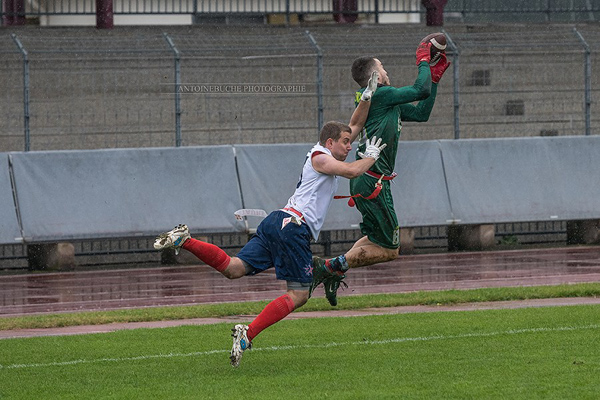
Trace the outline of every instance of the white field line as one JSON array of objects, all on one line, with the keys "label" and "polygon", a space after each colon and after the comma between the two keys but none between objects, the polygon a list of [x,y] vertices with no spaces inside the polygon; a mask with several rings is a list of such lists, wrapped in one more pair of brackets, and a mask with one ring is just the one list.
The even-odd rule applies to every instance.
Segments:
[{"label": "white field line", "polygon": [[[384,340],[370,340],[351,342],[331,342],[322,344],[308,345],[275,346],[259,348],[254,348],[250,351],[254,352],[259,351],[279,351],[303,349],[312,349],[362,345],[382,345],[396,343],[442,340],[489,337],[520,334],[571,331],[575,331],[593,329],[600,329],[600,324],[593,325],[556,327],[552,328],[538,328],[520,329],[483,333],[468,333],[456,335],[439,335],[419,337],[396,338]],[[90,364],[108,362],[118,362],[185,357],[207,356],[215,354],[230,353],[229,350],[220,349],[200,352],[182,353],[173,353],[149,355],[144,355],[132,357],[88,359],[81,359],[68,361],[45,363],[18,364],[0,365],[0,370],[4,370],[30,368],[38,368],[84,364]]]}]

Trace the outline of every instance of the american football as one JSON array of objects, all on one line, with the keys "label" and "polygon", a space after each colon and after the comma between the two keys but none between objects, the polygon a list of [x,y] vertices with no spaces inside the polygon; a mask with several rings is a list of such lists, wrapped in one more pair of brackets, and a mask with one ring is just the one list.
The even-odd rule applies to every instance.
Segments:
[{"label": "american football", "polygon": [[430,65],[434,65],[438,62],[441,53],[444,53],[447,46],[446,38],[444,34],[440,32],[436,32],[438,33],[433,33],[423,38],[421,42],[425,42],[428,41],[432,43],[430,52],[431,56]]}]

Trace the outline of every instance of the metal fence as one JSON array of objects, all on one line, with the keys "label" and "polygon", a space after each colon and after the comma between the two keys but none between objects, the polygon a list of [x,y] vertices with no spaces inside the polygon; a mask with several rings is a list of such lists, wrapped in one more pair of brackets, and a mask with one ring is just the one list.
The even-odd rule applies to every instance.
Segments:
[{"label": "metal fence", "polygon": [[313,141],[319,128],[318,95],[318,54],[309,34],[301,30],[286,32],[267,30],[261,33],[227,34],[205,32],[201,35],[172,34],[172,41],[180,55],[181,78],[173,88],[167,87],[165,96],[180,102],[182,111],[181,126],[182,144],[187,145],[238,143],[284,143]]},{"label": "metal fence", "polygon": [[0,48],[4,52],[0,72],[8,87],[0,96],[2,120],[0,127],[0,151],[79,149],[132,147],[151,147],[238,143],[304,142],[313,140],[318,129],[317,96],[317,53],[305,31],[241,36],[204,32],[200,35],[158,33],[137,35],[132,33],[117,37],[98,32],[76,37],[17,34],[6,35]]},{"label": "metal fence", "polygon": [[495,137],[516,136],[546,136],[590,134],[592,130],[591,123],[591,84],[591,61],[588,56],[589,46],[581,33],[575,29],[554,29],[546,31],[529,32],[523,41],[523,32],[490,32],[477,35],[459,34],[451,35],[455,49],[451,57],[455,62],[455,88],[453,92],[454,122],[454,138],[488,137],[491,133]]},{"label": "metal fence", "polygon": [[[187,14],[200,16],[207,15],[250,15],[265,16],[276,14],[285,15],[289,21],[291,15],[331,14],[365,14],[371,16],[378,23],[380,15],[424,13],[420,0],[365,0],[343,1],[320,0],[136,0],[113,0],[113,10],[116,15]],[[449,0],[444,10],[449,16],[456,15],[466,22],[487,20],[526,21],[594,21],[600,17],[600,5],[597,1],[585,0],[502,0]],[[96,0],[55,0],[37,1],[25,0],[23,9],[13,9],[0,2],[0,16],[7,18],[49,15],[93,15],[96,11]]]},{"label": "metal fence", "polygon": [[[157,146],[172,146],[174,123],[173,102],[161,94],[161,84],[165,79],[166,72],[172,69],[173,56],[162,37],[148,36],[107,40],[100,37],[47,37],[43,35],[11,34],[10,38],[21,53],[21,68],[12,60],[12,67],[5,68],[12,74],[16,71],[23,71],[22,78],[14,80],[11,86],[16,89],[16,81],[23,84],[21,90],[24,94],[22,101],[24,141],[24,150],[54,150],[79,148],[134,147],[151,143]],[[16,110],[16,90],[5,101],[10,105],[10,110]],[[9,135],[8,142],[12,149],[18,141],[18,136]],[[12,111],[8,116],[13,121]]]},{"label": "metal fence", "polygon": [[553,22],[597,21],[600,17],[600,3],[592,0],[504,0],[500,1],[494,0],[449,0],[444,10],[448,16],[456,15],[462,22],[508,22],[512,23]]},{"label": "metal fence", "polygon": [[[0,151],[81,149],[248,143],[314,142],[324,120],[350,120],[356,86],[349,73],[353,59],[362,55],[375,55],[382,61],[395,86],[411,85],[415,77],[414,50],[419,40],[429,32],[425,26],[374,26],[366,27],[313,27],[310,32],[300,28],[244,27],[221,29],[212,27],[172,28],[170,34],[157,29],[132,29],[109,32],[90,29],[24,30],[0,34],[0,78],[4,89],[0,94]],[[533,28],[511,25],[475,30],[462,26],[445,30],[451,43],[447,53],[453,64],[440,83],[434,111],[427,123],[405,123],[403,140],[600,134],[600,108],[593,82],[598,82],[600,45],[591,39],[600,33],[596,25],[539,25]]]}]

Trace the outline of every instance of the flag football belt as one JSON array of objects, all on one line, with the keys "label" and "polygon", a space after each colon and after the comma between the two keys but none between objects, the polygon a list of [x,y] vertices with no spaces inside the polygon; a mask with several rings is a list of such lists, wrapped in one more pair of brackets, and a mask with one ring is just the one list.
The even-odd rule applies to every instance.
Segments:
[{"label": "flag football belt", "polygon": [[382,189],[382,181],[390,181],[394,179],[397,175],[395,172],[387,176],[383,174],[379,174],[369,170],[364,173],[373,178],[378,179],[374,191],[368,196],[364,196],[361,194],[357,194],[349,196],[334,196],[334,199],[341,199],[348,198],[348,205],[354,208],[355,204],[354,198],[358,197],[362,198],[366,200],[371,200],[377,197]]},{"label": "flag football belt", "polygon": [[300,221],[306,223],[306,222],[302,213],[295,209],[290,207],[286,207],[281,210],[283,211],[294,216]]}]

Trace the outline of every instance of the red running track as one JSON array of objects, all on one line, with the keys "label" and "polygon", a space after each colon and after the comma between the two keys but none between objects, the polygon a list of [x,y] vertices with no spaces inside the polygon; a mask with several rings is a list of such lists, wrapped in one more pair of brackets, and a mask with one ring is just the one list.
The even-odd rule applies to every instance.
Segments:
[{"label": "red running track", "polygon": [[[276,280],[273,270],[258,275],[230,281],[209,267],[199,265],[135,269],[0,276],[0,316],[128,308],[273,299],[285,291],[285,283]],[[348,290],[338,292],[340,297],[354,294],[377,293],[395,293],[422,290],[465,289],[487,287],[548,285],[584,282],[600,282],[600,247],[571,247],[567,248],[481,252],[453,253],[401,256],[395,261],[352,270],[347,275]],[[314,297],[323,297],[323,291],[321,286],[315,293]]]}]

